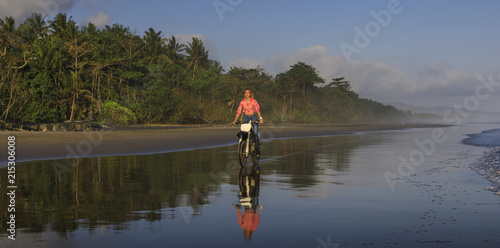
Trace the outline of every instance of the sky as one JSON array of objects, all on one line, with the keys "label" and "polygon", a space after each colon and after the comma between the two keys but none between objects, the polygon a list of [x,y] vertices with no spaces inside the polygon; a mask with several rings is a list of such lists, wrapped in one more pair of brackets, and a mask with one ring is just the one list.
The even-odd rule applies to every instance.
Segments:
[{"label": "sky", "polygon": [[49,20],[59,12],[65,12],[82,27],[91,21],[98,27],[118,23],[128,27],[138,35],[143,36],[145,30],[151,27],[163,34],[165,38],[175,36],[178,42],[186,44],[193,37],[201,38],[209,52],[209,58],[220,61],[227,72],[231,66],[250,68],[261,67],[272,76],[290,69],[291,65],[300,62],[312,65],[327,82],[338,77],[344,77],[350,82],[354,91],[362,97],[385,103],[397,102],[425,107],[441,106],[456,110],[462,108],[470,112],[478,110],[500,112],[500,73],[500,32],[498,32],[500,1],[492,0],[465,1],[461,0],[318,0],[310,1],[288,0],[112,0],[0,0],[0,16],[13,16],[19,24],[33,12],[42,12]]}]

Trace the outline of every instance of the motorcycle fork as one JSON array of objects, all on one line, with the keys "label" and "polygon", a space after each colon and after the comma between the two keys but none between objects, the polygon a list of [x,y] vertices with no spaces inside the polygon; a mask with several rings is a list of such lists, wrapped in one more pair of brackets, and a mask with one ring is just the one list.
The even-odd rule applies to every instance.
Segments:
[{"label": "motorcycle fork", "polygon": [[248,132],[247,135],[246,150],[246,154],[248,155],[250,151],[250,143],[249,145],[250,141],[250,138],[251,132]]}]

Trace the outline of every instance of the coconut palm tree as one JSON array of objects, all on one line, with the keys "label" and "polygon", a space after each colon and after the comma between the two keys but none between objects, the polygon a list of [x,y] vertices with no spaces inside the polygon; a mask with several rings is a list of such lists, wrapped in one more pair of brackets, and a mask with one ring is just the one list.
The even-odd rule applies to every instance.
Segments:
[{"label": "coconut palm tree", "polygon": [[185,56],[180,53],[184,51],[185,51],[186,47],[184,44],[180,44],[176,42],[176,39],[173,35],[169,40],[168,38],[168,43],[166,47],[167,52],[167,56],[171,61],[176,62],[180,61],[180,60]]},{"label": "coconut palm tree", "polygon": [[57,52],[57,48],[53,42],[47,41],[35,41],[32,46],[33,46],[34,56],[35,56],[34,63],[34,68],[39,72],[37,73],[42,73],[46,71],[48,72],[52,72],[57,70],[58,62],[59,57]]},{"label": "coconut palm tree", "polygon": [[145,50],[147,51],[148,55],[150,58],[150,63],[154,63],[156,64],[158,60],[164,56],[165,56],[163,52],[164,50],[163,43],[164,45],[164,39],[162,39],[161,35],[161,31],[156,32],[153,28],[149,28],[149,30],[145,32],[145,36],[144,34],[143,39],[145,42]]},{"label": "coconut palm tree", "polygon": [[218,74],[223,74],[221,73],[225,71],[223,67],[221,66],[220,62],[215,60],[211,60],[210,63],[213,67],[214,66],[217,73]]},{"label": "coconut palm tree", "polygon": [[43,17],[41,13],[33,13],[30,17],[26,19],[22,26],[25,28],[23,28],[24,34],[25,36],[30,39],[41,39],[47,36],[49,30],[48,27],[47,23],[45,21],[45,17]]},{"label": "coconut palm tree", "polygon": [[3,19],[5,20],[0,19],[0,27],[3,31],[12,33],[13,32],[15,31],[15,21],[13,17],[7,17],[7,16]]},{"label": "coconut palm tree", "polygon": [[191,68],[192,67],[194,71],[200,66],[206,66],[209,64],[208,55],[208,51],[206,51],[202,41],[196,37],[192,37],[192,42],[188,43],[188,45],[185,50],[188,55],[188,63],[187,68]]},{"label": "coconut palm tree", "polygon": [[60,35],[60,36],[65,33],[68,25],[68,23],[73,22],[70,17],[68,21],[67,16],[65,13],[58,13],[54,18],[54,20],[50,21],[49,22],[50,25],[49,26],[51,33],[55,35]]}]

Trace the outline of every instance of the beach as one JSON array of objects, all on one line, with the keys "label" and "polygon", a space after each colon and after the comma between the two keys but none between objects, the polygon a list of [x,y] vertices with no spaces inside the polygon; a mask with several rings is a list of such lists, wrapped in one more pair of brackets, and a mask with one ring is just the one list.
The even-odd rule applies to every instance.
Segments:
[{"label": "beach", "polygon": [[[7,141],[7,137],[16,136],[16,161],[28,161],[67,158],[121,155],[147,154],[177,151],[233,144],[237,143],[237,133],[240,126],[226,126],[122,126],[108,128],[102,131],[84,132],[0,132],[0,140]],[[395,130],[409,128],[421,128],[443,126],[438,124],[407,123],[409,124],[395,123],[391,124],[313,125],[296,125],[284,126],[260,124],[261,139],[325,136],[377,130]],[[8,157],[4,155],[0,157],[0,167],[4,167]],[[7,142],[0,142],[0,150],[7,150]]]},{"label": "beach", "polygon": [[[498,231],[500,227],[498,182],[490,180],[498,169],[498,143],[492,142],[500,133],[499,124],[468,124],[457,126],[426,124],[382,124],[378,125],[292,126],[261,126],[263,151],[259,163],[241,167],[236,156],[236,134],[238,127],[229,126],[209,127],[123,127],[101,132],[81,133],[8,133],[16,137],[16,159],[24,157],[22,149],[39,149],[61,159],[52,160],[39,154],[32,156],[30,161],[16,163],[14,189],[1,188],[0,207],[14,204],[9,190],[15,190],[15,240],[9,240],[10,232],[0,232],[1,247],[75,247],[79,248],[116,246],[125,247],[334,247],[454,247],[499,247]],[[12,174],[7,168],[0,168],[0,179]],[[0,214],[0,222],[7,223],[12,220]]]}]

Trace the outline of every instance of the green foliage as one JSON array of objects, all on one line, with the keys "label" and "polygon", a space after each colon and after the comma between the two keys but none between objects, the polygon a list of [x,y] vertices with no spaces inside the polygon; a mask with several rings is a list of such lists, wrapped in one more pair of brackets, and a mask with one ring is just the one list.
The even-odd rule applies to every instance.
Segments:
[{"label": "green foliage", "polygon": [[208,55],[208,51],[206,51],[202,41],[198,38],[193,37],[191,42],[186,46],[185,50],[188,55],[188,61],[187,68],[193,68],[194,71],[196,71],[198,67],[205,67],[209,64]]},{"label": "green foliage", "polygon": [[186,44],[178,44],[175,37],[165,38],[162,32],[149,28],[142,36],[117,23],[98,30],[91,22],[85,27],[80,27],[65,14],[58,14],[51,21],[38,14],[33,14],[16,29],[14,19],[8,16],[0,20],[0,121],[17,123],[32,122],[59,122],[69,120],[83,120],[93,116],[112,124],[154,123],[229,123],[234,117],[236,110],[246,88],[251,88],[260,105],[262,114],[267,122],[280,123],[342,123],[391,121],[408,116],[393,108],[367,99],[361,99],[351,89],[349,81],[342,77],[334,78],[327,84],[313,66],[300,62],[290,66],[288,70],[273,77],[260,67],[254,68],[232,67],[226,74],[218,61],[209,59],[209,54],[200,38],[194,38]]},{"label": "green foliage", "polygon": [[100,116],[100,120],[105,123],[111,124],[124,125],[134,124],[138,121],[135,115],[131,110],[121,106],[117,103],[110,101],[106,101],[103,105],[103,111]]},{"label": "green foliage", "polygon": [[179,97],[179,88],[186,75],[183,75],[181,68],[164,63],[165,64],[150,64],[147,68],[148,72],[146,77],[144,79],[143,91],[142,89],[143,99],[139,103],[137,108],[138,118],[141,123],[166,123],[175,121],[175,114],[181,106],[182,98]]},{"label": "green foliage", "polygon": [[340,77],[338,78],[334,78],[333,77],[332,82],[327,86],[334,87],[339,90],[337,91],[344,92],[351,92],[351,89],[350,82],[346,80],[345,79],[344,77]]},{"label": "green foliage", "polygon": [[52,122],[56,122],[63,121],[60,111],[57,110],[56,92],[55,86],[47,73],[37,74],[33,79],[27,78],[23,81],[22,87],[30,88],[30,99],[23,105],[24,109],[22,119],[25,122],[33,123]]}]

